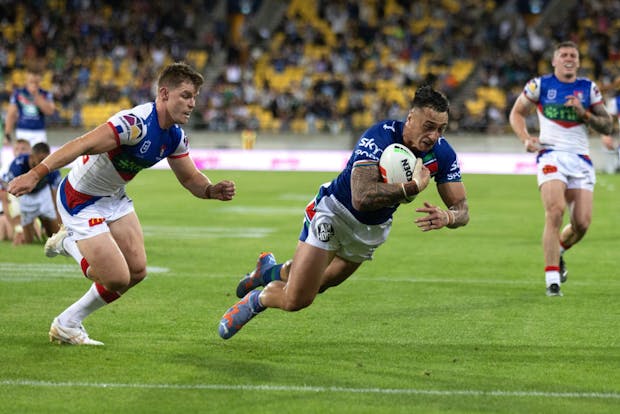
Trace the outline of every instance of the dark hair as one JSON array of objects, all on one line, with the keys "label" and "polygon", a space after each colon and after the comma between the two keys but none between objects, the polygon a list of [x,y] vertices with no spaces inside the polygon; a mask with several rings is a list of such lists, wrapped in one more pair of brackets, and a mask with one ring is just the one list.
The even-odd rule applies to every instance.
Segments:
[{"label": "dark hair", "polygon": [[44,154],[49,155],[50,153],[50,148],[48,144],[44,142],[39,142],[32,147],[31,152],[34,154]]},{"label": "dark hair", "polygon": [[429,84],[421,86],[417,89],[411,104],[412,108],[421,108],[428,107],[438,112],[449,112],[449,102],[444,94],[436,90]]},{"label": "dark hair", "polygon": [[203,85],[204,79],[202,75],[189,65],[183,62],[175,62],[165,67],[161,72],[158,79],[158,87],[165,86],[171,88],[175,88],[185,81],[189,81],[198,89]]}]

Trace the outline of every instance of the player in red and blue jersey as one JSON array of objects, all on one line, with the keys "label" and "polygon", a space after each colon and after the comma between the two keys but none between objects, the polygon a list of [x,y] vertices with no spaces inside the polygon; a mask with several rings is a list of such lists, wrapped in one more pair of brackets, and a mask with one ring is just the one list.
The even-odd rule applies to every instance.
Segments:
[{"label": "player in red and blue jersey", "polygon": [[[258,313],[267,308],[279,308],[286,311],[297,311],[310,305],[317,294],[343,282],[357,270],[364,261],[371,260],[376,249],[385,242],[391,229],[393,212],[402,204],[425,189],[433,176],[446,210],[427,202],[415,210],[423,215],[414,221],[422,231],[438,230],[445,227],[454,228],[467,224],[469,216],[466,194],[455,152],[443,136],[448,123],[448,102],[444,95],[426,85],[417,90],[405,122],[393,120],[380,122],[363,133],[343,171],[332,182],[322,185],[317,195],[306,208],[305,219],[293,260],[278,264],[271,253],[261,253],[256,268],[239,282],[236,293],[241,299],[224,314],[219,325],[219,335],[225,339],[230,338]],[[393,142],[405,145],[418,157],[424,159],[424,166],[414,181],[403,184],[383,183],[378,165],[383,150]],[[264,290],[254,290],[264,285]]]},{"label": "player in red and blue jersey", "polygon": [[61,183],[57,199],[58,210],[66,227],[47,241],[45,248],[46,255],[52,257],[59,254],[72,256],[81,267],[84,274],[94,282],[84,296],[64,311],[53,320],[49,333],[51,341],[80,345],[103,345],[88,336],[82,324],[84,318],[103,306],[112,302],[145,278],[147,269],[143,233],[131,199],[125,193],[126,184],[140,171],[166,158],[179,183],[198,198],[228,201],[235,196],[235,183],[226,179],[214,185],[205,174],[198,170],[189,155],[188,138],[179,124],[186,124],[195,106],[196,98],[203,83],[203,76],[184,63],[174,63],[162,69],[158,81],[156,100],[115,114],[108,121],[82,136],[70,141],[46,158],[35,168],[11,181],[8,190],[15,195],[22,195],[32,190],[38,180],[52,169],[58,169],[78,158],[76,164]]},{"label": "player in red and blue jersey", "polygon": [[[23,229],[23,243],[32,243],[35,239],[35,231],[34,222],[38,217],[48,237],[59,231],[59,220],[55,204],[55,199],[62,176],[58,170],[53,170],[41,178],[30,192],[17,198],[20,214],[20,224]],[[18,155],[12,162],[3,179],[7,182],[17,177],[27,173],[34,168],[45,158],[50,154],[50,149],[47,143],[39,142],[33,146],[30,152]]]},{"label": "player in red and blue jersey", "polygon": [[[591,223],[593,192],[596,179],[595,172],[589,153],[588,127],[602,134],[610,134],[614,123],[605,108],[602,96],[596,84],[587,78],[577,76],[580,63],[578,47],[574,42],[562,42],[555,47],[552,63],[555,72],[529,80],[522,93],[516,100],[510,114],[510,124],[528,152],[537,152],[537,178],[545,213],[545,226],[543,232],[543,246],[545,265],[546,295],[551,296],[562,296],[560,285],[566,281],[567,275],[563,253],[583,238]],[[526,118],[536,107],[540,130],[538,137],[532,136],[527,129]],[[562,228],[563,216],[568,206],[570,214],[570,223]]]}]

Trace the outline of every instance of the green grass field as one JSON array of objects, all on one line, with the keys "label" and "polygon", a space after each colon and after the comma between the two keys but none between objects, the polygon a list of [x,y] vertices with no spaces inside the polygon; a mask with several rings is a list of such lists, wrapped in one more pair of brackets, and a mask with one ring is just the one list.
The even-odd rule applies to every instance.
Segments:
[{"label": "green grass field", "polygon": [[235,302],[234,289],[239,278],[252,268],[261,250],[271,250],[281,262],[292,256],[300,228],[303,209],[320,184],[334,177],[332,173],[211,172],[212,180],[235,179],[239,196],[230,203],[197,200],[180,187],[170,171],[145,171],[128,186],[144,229],[151,276],[121,299],[90,316],[84,322],[91,336],[106,343],[105,347],[74,347],[49,344],[47,334],[51,320],[90,287],[72,258],[44,258],[41,245],[18,247],[0,242],[0,413],[90,412],[135,413],[611,413],[620,412],[620,273],[618,269],[618,193],[620,176],[600,175],[595,197],[594,223],[584,241],[565,255],[570,273],[562,298],[546,298],[540,240],[544,216],[533,176],[465,176],[471,215],[470,225],[461,229],[422,233],[413,224],[415,204],[439,201],[434,188],[399,210],[388,242],[348,282],[319,296],[311,307],[295,314],[268,309],[227,342],[218,337],[217,326],[224,311]]}]

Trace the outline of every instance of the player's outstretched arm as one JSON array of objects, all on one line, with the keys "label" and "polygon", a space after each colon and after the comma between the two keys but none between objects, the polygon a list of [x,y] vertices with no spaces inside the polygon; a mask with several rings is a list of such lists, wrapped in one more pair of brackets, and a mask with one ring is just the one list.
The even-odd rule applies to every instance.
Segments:
[{"label": "player's outstretched arm", "polygon": [[420,217],[415,220],[416,225],[423,231],[436,230],[444,227],[455,228],[466,225],[469,221],[469,213],[464,184],[461,182],[450,182],[440,184],[436,187],[444,203],[449,209],[442,209],[441,207],[433,205],[427,202],[424,203],[424,207],[417,208],[415,212],[425,213],[424,217]]},{"label": "player's outstretched arm", "polygon": [[224,180],[213,185],[207,176],[197,169],[193,161],[190,156],[180,158],[168,158],[169,165],[180,183],[196,197],[206,199],[217,199],[223,201],[227,201],[232,200],[235,195],[236,190],[234,181]]}]

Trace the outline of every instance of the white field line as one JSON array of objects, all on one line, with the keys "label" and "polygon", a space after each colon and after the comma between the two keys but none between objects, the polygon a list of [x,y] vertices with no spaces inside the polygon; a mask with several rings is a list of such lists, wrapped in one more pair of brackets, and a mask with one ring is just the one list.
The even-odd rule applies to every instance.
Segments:
[{"label": "white field line", "polygon": [[123,388],[177,390],[197,390],[232,391],[236,390],[249,391],[294,392],[319,393],[331,393],[342,394],[346,393],[361,394],[429,395],[446,396],[524,397],[561,398],[592,399],[620,399],[620,393],[612,392],[557,392],[535,391],[481,390],[457,390],[419,389],[403,388],[399,389],[379,388],[357,388],[335,387],[305,386],[255,385],[197,384],[158,384],[136,383],[110,383],[88,382],[57,382],[30,380],[14,380],[6,379],[0,381],[0,386],[15,387],[30,387],[41,388],[45,387],[68,388]]},{"label": "white field line", "polygon": [[[82,274],[77,264],[71,264],[15,263],[0,263],[0,281],[9,282],[24,282],[56,279],[73,278]],[[364,282],[438,284],[473,285],[477,284],[486,285],[486,284],[524,286],[533,284],[531,280],[483,279],[426,278],[405,277],[397,275],[393,277],[377,276],[352,276],[348,283]],[[147,274],[166,274],[171,277],[175,276],[174,270],[165,267],[147,266]],[[201,274],[200,278],[221,279],[242,278],[242,274],[221,273],[223,274]],[[596,281],[582,280],[569,280],[568,284],[578,286],[591,286],[600,283]],[[608,280],[605,286],[620,286],[620,281]],[[249,263],[248,270],[253,266]]]}]

